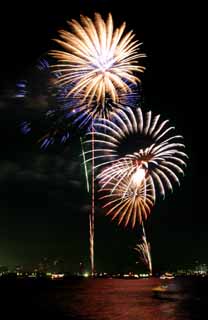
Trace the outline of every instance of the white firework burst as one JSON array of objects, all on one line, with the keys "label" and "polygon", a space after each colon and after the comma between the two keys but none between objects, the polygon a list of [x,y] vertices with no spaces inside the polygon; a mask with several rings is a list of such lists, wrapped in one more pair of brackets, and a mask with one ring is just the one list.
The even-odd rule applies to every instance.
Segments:
[{"label": "white firework burst", "polygon": [[[119,180],[118,177],[110,179],[107,183],[104,176],[99,180],[100,186],[100,191],[102,195],[99,200],[104,200],[104,204],[103,207],[107,215],[111,216],[112,220],[117,219],[119,224],[124,223],[124,226],[130,225],[133,229],[135,226],[136,222],[142,223],[142,221],[148,217],[154,204],[155,196],[154,188],[152,188],[153,184],[150,183],[151,177],[146,179],[143,174],[140,173],[139,170],[132,175],[126,176]],[[117,170],[117,163],[114,169]]]},{"label": "white firework burst", "polygon": [[173,182],[180,184],[178,175],[184,174],[185,160],[188,157],[184,151],[185,146],[182,142],[183,137],[180,135],[173,134],[175,128],[169,125],[169,120],[164,120],[160,119],[160,115],[153,115],[151,111],[147,112],[143,114],[140,108],[134,109],[128,108],[117,113],[111,113],[112,120],[106,119],[95,121],[94,126],[95,155],[94,159],[98,162],[95,167],[103,169],[97,177],[104,181],[103,185],[104,187],[114,179],[117,179],[117,184],[127,177],[133,175],[139,168],[145,170],[145,178],[151,177],[152,189],[158,190],[165,197],[165,189],[173,190]]},{"label": "white firework burst", "polygon": [[95,100],[102,108],[107,98],[114,102],[118,102],[120,94],[131,92],[131,84],[136,85],[140,80],[134,73],[143,72],[145,68],[139,64],[141,58],[145,57],[145,54],[139,52],[141,43],[134,39],[135,35],[132,31],[125,33],[126,24],[125,22],[118,28],[114,29],[112,16],[110,13],[105,23],[100,14],[96,13],[94,21],[88,17],[81,15],[81,23],[73,19],[68,22],[72,32],[63,30],[59,31],[60,39],[55,39],[56,42],[63,47],[63,50],[53,50],[49,53],[59,62],[53,66],[55,72],[61,73],[56,82],[62,86],[70,85],[71,87],[66,96],[81,96],[83,101],[87,101],[88,106]]}]

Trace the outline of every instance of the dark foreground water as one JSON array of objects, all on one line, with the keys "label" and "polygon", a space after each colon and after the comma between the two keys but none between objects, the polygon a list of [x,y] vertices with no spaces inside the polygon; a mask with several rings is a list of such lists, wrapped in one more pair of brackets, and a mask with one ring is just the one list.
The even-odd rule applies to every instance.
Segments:
[{"label": "dark foreground water", "polygon": [[208,283],[207,279],[176,279],[168,281],[168,285],[169,293],[156,296],[153,293],[152,289],[161,283],[161,279],[154,278],[150,279],[127,280],[113,279],[79,279],[63,281],[13,280],[8,280],[0,281],[0,309],[1,319],[41,320],[39,319],[73,320],[177,320],[208,319],[207,313],[208,299]]}]

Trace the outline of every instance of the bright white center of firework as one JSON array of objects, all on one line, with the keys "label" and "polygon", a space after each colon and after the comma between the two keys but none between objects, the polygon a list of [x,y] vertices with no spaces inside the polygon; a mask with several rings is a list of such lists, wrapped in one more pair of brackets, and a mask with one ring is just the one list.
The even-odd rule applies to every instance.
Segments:
[{"label": "bright white center of firework", "polygon": [[99,69],[103,72],[105,72],[105,71],[110,69],[112,66],[114,62],[113,58],[109,55],[108,51],[103,51],[98,58],[98,60],[96,61],[98,61],[97,65]]},{"label": "bright white center of firework", "polygon": [[138,167],[134,174],[132,176],[132,182],[135,186],[139,187],[140,186],[142,182],[145,177],[145,169],[141,168]]}]

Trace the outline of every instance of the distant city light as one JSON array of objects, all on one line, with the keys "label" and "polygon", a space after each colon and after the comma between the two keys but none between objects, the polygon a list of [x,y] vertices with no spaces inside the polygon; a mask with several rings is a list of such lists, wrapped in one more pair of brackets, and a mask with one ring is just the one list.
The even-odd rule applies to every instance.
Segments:
[{"label": "distant city light", "polygon": [[51,277],[52,280],[57,279],[62,279],[64,276],[64,274],[52,274]]}]

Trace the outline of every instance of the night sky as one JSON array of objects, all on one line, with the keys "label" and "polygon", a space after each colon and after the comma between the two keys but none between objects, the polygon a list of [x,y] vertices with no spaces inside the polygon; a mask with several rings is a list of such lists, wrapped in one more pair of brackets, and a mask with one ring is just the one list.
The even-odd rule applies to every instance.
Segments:
[{"label": "night sky", "polygon": [[[144,62],[146,70],[142,78],[142,97],[144,109],[162,113],[164,119],[168,118],[176,127],[178,133],[184,136],[189,161],[185,173],[185,177],[181,177],[181,186],[174,185],[174,194],[168,194],[165,200],[160,199],[146,222],[147,236],[151,243],[154,269],[190,266],[196,262],[208,263],[207,207],[205,183],[207,174],[205,134],[203,117],[205,104],[202,100],[203,86],[202,82],[201,27],[196,24],[197,9],[189,7],[181,8],[176,2],[165,4],[145,4],[131,0],[120,3],[108,0],[92,1],[61,1],[44,8],[35,4],[21,5],[12,11],[6,6],[1,14],[8,18],[1,20],[1,43],[0,130],[1,153],[0,158],[0,241],[1,245],[0,256],[0,265],[23,265],[28,266],[37,265],[44,256],[53,259],[59,258],[64,261],[65,269],[72,271],[78,270],[80,260],[88,267],[88,215],[90,208],[90,199],[85,190],[85,178],[81,165],[79,139],[62,146],[58,145],[45,151],[41,150],[36,140],[40,137],[37,127],[42,130],[39,120],[45,109],[44,102],[40,99],[33,100],[26,111],[13,98],[16,82],[25,78],[34,79],[33,86],[36,82],[36,92],[41,91],[40,84],[33,73],[34,67],[39,57],[55,46],[52,38],[57,37],[57,31],[61,28],[67,28],[66,20],[73,18],[78,19],[80,13],[92,16],[95,10],[105,16],[108,12],[112,12],[115,25],[119,26],[123,21],[127,21],[127,30],[133,29],[139,40],[143,42],[142,50],[148,55]],[[138,231],[119,227],[107,217],[97,207],[95,230],[95,264],[98,271],[116,271],[136,269],[137,258],[132,249],[138,241]],[[35,121],[36,131],[28,136],[21,135],[19,124],[29,116]]]}]

